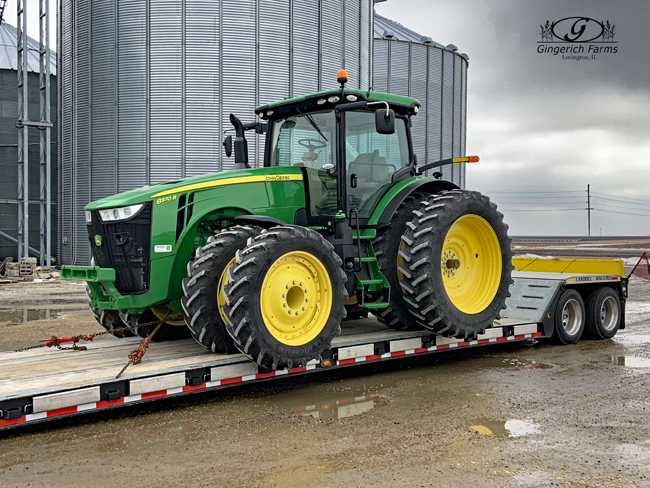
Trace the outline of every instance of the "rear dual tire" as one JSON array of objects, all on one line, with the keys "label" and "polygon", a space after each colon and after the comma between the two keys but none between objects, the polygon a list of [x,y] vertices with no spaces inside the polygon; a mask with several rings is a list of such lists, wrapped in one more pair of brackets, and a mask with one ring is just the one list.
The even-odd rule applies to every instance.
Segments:
[{"label": "rear dual tire", "polygon": [[508,227],[503,221],[503,216],[489,199],[477,192],[461,190],[449,190],[433,196],[422,202],[419,208],[413,211],[413,218],[407,225],[407,231],[401,238],[404,244],[399,253],[402,258],[400,286],[404,291],[403,299],[417,324],[437,334],[462,338],[472,338],[491,325],[505,307],[506,298],[510,295],[509,287],[512,282],[512,253],[507,232]]}]

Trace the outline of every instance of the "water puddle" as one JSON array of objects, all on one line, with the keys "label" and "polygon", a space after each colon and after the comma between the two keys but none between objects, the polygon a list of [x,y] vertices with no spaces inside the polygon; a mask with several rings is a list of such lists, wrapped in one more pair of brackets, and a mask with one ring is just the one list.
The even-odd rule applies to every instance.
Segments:
[{"label": "water puddle", "polygon": [[629,342],[637,344],[650,344],[650,335],[646,334],[617,334],[614,339],[617,341]]},{"label": "water puddle", "polygon": [[299,407],[295,409],[303,415],[322,420],[337,420],[363,414],[373,409],[380,404],[386,401],[385,397],[378,395],[365,395],[363,396],[328,400],[309,405]]},{"label": "water puddle", "polygon": [[539,433],[540,429],[539,425],[529,420],[522,420],[512,419],[505,421],[500,421],[488,420],[480,421],[470,426],[469,428],[481,434],[491,436],[514,437],[520,437]]},{"label": "water puddle", "polygon": [[45,309],[0,309],[0,325],[11,325],[20,324],[32,321],[55,319],[63,317],[65,313],[71,310],[57,309],[51,309],[47,308]]},{"label": "water puddle", "polygon": [[650,368],[650,359],[640,357],[632,356],[611,356],[612,364],[619,366],[624,366],[632,368]]},{"label": "water puddle", "polygon": [[535,361],[523,360],[516,358],[510,358],[492,357],[488,356],[488,357],[477,358],[476,361],[480,367],[487,368],[503,368],[526,369],[545,369],[552,368],[552,365]]}]

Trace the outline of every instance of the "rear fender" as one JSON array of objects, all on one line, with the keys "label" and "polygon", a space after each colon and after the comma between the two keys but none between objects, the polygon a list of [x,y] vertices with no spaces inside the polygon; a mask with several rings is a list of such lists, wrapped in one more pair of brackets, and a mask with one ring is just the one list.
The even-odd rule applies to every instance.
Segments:
[{"label": "rear fender", "polygon": [[368,225],[381,225],[388,224],[399,206],[408,196],[416,192],[421,192],[435,194],[445,190],[459,189],[459,187],[452,183],[445,180],[437,180],[429,178],[416,177],[405,179],[398,182],[386,193],[377,206],[369,220]]}]

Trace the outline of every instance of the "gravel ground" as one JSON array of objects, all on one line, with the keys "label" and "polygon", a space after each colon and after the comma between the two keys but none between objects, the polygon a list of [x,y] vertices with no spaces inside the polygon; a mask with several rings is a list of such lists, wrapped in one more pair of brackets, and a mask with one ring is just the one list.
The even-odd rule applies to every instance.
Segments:
[{"label": "gravel ground", "polygon": [[[2,487],[120,486],[132,483],[142,487],[193,486],[274,487],[368,486],[523,487],[572,485],[586,487],[650,487],[650,283],[633,277],[627,309],[627,328],[610,341],[583,341],[573,346],[556,346],[539,341],[486,348],[472,353],[451,354],[386,363],[203,394],[193,397],[70,420],[53,427],[29,428],[0,435],[0,478]],[[83,286],[52,282],[0,286],[1,308],[38,310],[48,307],[61,316],[11,325],[15,315],[0,311],[0,350],[9,350],[57,333],[73,334],[100,331],[86,307]]]}]

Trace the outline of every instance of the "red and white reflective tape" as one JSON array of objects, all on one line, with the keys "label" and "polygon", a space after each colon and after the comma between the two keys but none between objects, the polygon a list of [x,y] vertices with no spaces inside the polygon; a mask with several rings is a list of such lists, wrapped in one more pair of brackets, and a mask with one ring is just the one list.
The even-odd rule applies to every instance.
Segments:
[{"label": "red and white reflective tape", "polygon": [[288,370],[282,370],[237,377],[214,381],[210,381],[194,386],[189,385],[181,387],[162,390],[127,396],[115,400],[107,401],[102,401],[73,406],[31,414],[27,414],[15,419],[9,420],[0,419],[0,428],[5,426],[28,422],[56,416],[80,412],[100,409],[111,406],[145,400],[153,398],[176,395],[176,394],[214,387],[279,376],[287,374],[302,372],[315,369],[317,365],[307,365],[309,366],[295,368]]},{"label": "red and white reflective tape", "polygon": [[[94,410],[98,410],[112,406],[146,400],[153,398],[176,395],[181,393],[240,383],[307,371],[316,369],[316,365],[312,364],[305,367],[299,367],[288,370],[273,371],[266,373],[260,373],[207,382],[194,386],[185,386],[127,396],[114,400],[100,401],[24,415],[18,418],[9,420],[0,419],[0,428],[11,425],[29,422],[62,415]],[[527,334],[478,340],[411,349],[402,351],[395,351],[379,355],[372,355],[336,361],[337,366],[402,356],[411,355],[490,343],[524,339],[542,336],[541,331]]]},{"label": "red and white reflective tape", "polygon": [[337,361],[337,365],[343,365],[388,358],[409,355],[418,354],[462,347],[479,345],[483,344],[525,339],[542,336],[541,332],[525,334],[511,336],[485,339],[447,344],[443,344],[435,346],[418,348],[402,351],[397,351],[381,354],[383,355],[373,355],[347,359]]}]

